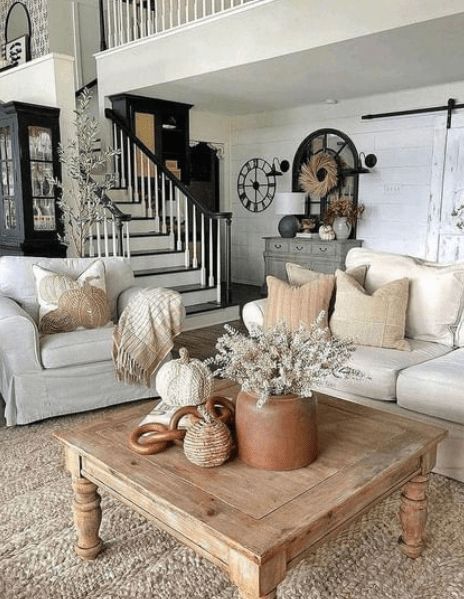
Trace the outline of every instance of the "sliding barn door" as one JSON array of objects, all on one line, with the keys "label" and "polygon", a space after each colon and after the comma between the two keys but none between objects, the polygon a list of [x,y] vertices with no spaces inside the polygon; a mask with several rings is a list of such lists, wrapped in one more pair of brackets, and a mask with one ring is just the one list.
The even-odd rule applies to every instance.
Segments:
[{"label": "sliding barn door", "polygon": [[434,168],[432,176],[431,208],[430,215],[427,255],[429,259],[441,262],[450,262],[458,260],[464,260],[464,230],[460,230],[456,225],[457,219],[452,215],[455,208],[464,204],[464,117],[456,114],[453,118],[453,127],[447,131],[436,131],[434,147]]}]

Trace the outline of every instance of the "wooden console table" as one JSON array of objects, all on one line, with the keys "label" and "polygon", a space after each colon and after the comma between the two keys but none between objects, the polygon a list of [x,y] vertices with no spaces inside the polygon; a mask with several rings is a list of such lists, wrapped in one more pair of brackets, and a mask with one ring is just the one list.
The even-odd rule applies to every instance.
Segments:
[{"label": "wooden console table", "polygon": [[331,274],[337,269],[344,269],[346,256],[349,250],[355,247],[361,247],[363,242],[355,239],[326,241],[317,239],[299,238],[265,237],[265,250],[263,255],[265,264],[265,276],[272,275],[286,281],[286,263],[291,262],[321,272]]}]

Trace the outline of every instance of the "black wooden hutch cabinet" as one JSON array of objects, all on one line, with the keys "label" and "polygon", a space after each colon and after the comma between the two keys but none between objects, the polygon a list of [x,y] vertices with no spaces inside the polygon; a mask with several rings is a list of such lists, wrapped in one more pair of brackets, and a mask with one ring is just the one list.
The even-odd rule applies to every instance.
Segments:
[{"label": "black wooden hutch cabinet", "polygon": [[59,121],[59,109],[16,102],[11,102],[0,105],[0,255],[21,255],[55,257],[62,257],[66,255],[66,247],[58,241],[62,228],[56,204],[56,193],[51,182],[54,177],[61,178],[61,170],[56,148],[60,140]]}]

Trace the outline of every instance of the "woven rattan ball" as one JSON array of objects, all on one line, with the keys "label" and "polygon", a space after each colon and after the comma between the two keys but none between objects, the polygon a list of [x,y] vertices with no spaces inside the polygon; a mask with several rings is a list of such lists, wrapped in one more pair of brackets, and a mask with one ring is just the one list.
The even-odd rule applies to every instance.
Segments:
[{"label": "woven rattan ball", "polygon": [[198,405],[204,403],[212,393],[213,379],[212,375],[208,368],[204,363],[197,359],[190,359],[188,352],[184,347],[179,350],[180,358],[177,360],[172,360],[163,365],[159,370],[156,379],[156,388],[162,399],[163,405],[172,407],[190,405]]},{"label": "woven rattan ball", "polygon": [[227,426],[215,417],[207,420],[201,419],[188,428],[184,440],[184,452],[187,459],[194,464],[205,468],[216,467],[221,465],[228,460],[231,454],[233,446],[232,436]]}]

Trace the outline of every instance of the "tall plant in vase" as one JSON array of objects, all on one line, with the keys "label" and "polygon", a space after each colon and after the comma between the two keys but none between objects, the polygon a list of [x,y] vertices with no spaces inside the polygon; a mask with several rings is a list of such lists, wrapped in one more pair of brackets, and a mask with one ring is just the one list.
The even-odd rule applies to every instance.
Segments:
[{"label": "tall plant in vase", "polygon": [[120,151],[109,148],[104,151],[96,149],[100,141],[100,129],[98,121],[90,114],[90,103],[93,97],[87,88],[78,97],[74,120],[75,132],[75,138],[64,145],[59,143],[58,152],[59,158],[64,168],[67,178],[64,182],[55,179],[53,183],[55,187],[60,190],[60,197],[57,203],[65,226],[65,240],[72,248],[76,256],[83,257],[85,253],[85,245],[94,224],[103,220],[104,209],[100,199],[102,195],[115,186],[116,178],[114,174],[106,174],[103,180],[98,182],[94,179]]},{"label": "tall plant in vase", "polygon": [[295,332],[282,323],[265,331],[258,327],[247,336],[226,325],[226,334],[219,338],[216,346],[218,354],[206,362],[214,369],[214,375],[234,380],[242,386],[236,402],[236,428],[239,457],[246,463],[257,468],[276,470],[289,470],[306,466],[317,457],[316,400],[313,394],[314,387],[322,387],[329,377],[344,378],[364,378],[361,372],[348,366],[348,362],[356,347],[352,342],[335,338],[323,324],[326,315],[322,312],[311,327],[300,326]]}]

